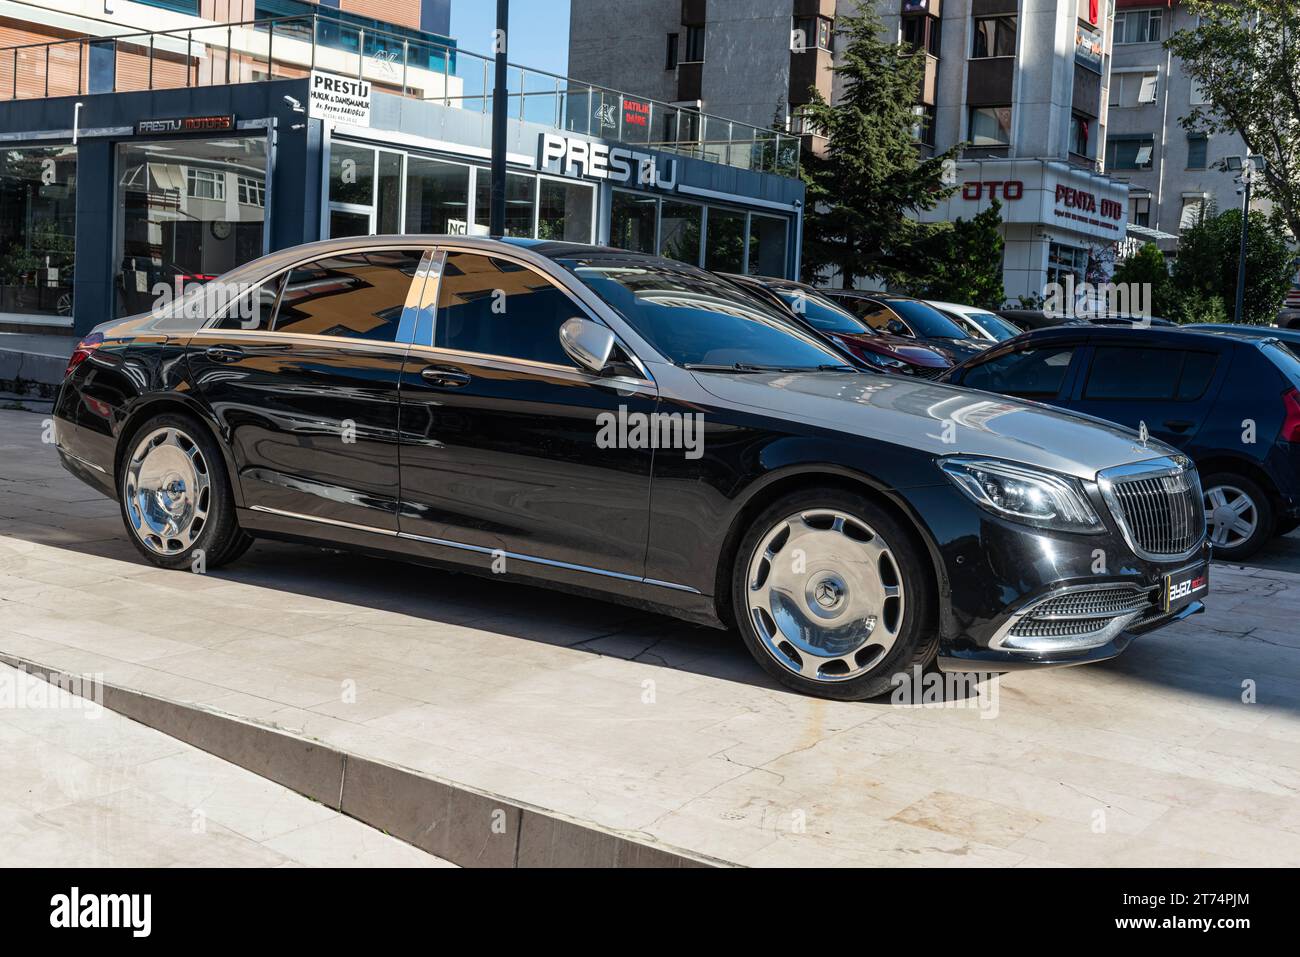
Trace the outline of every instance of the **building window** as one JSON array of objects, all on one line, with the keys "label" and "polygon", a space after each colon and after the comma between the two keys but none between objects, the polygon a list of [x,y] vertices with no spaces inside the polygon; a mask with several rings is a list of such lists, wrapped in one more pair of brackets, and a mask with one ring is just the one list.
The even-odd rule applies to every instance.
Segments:
[{"label": "building window", "polygon": [[790,116],[789,131],[797,135],[821,135],[807,109],[807,104],[794,105]]},{"label": "building window", "polygon": [[673,201],[663,201],[661,207],[660,244],[659,255],[676,260],[698,265],[700,261],[703,206]]},{"label": "building window", "polygon": [[705,55],[705,29],[704,25],[686,26],[685,62],[703,62]]},{"label": "building window", "polygon": [[1142,105],[1155,103],[1157,99],[1158,77],[1156,73],[1120,72],[1112,72],[1109,99],[1110,106],[1116,108],[1132,108]]},{"label": "building window", "polygon": [[743,273],[745,258],[744,251],[746,232],[746,214],[742,211],[710,206],[708,212],[705,252],[705,268],[713,271],[733,273]]},{"label": "building window", "polygon": [[197,16],[200,14],[200,0],[136,0],[142,4]]},{"label": "building window", "polygon": [[803,52],[809,49],[819,49],[833,52],[834,21],[828,17],[816,16],[814,17],[795,17],[793,23],[792,49],[796,52]]},{"label": "building window", "polygon": [[265,180],[261,178],[256,178],[244,176],[239,176],[237,180],[237,195],[239,204],[261,207],[265,207]]},{"label": "building window", "polygon": [[191,198],[224,201],[225,197],[225,173],[208,169],[189,167],[187,171],[187,195]]},{"label": "building window", "polygon": [[930,147],[935,146],[935,107],[931,105],[918,104],[913,107],[913,112],[916,118],[912,131],[913,139],[917,142]]},{"label": "building window", "polygon": [[1010,128],[1011,107],[973,107],[970,112],[968,138],[973,146],[1004,146],[1010,144]]},{"label": "building window", "polygon": [[940,21],[935,17],[923,15],[919,16],[902,16],[901,21],[900,34],[902,43],[906,44],[919,51],[924,51],[935,57],[940,56]]},{"label": "building window", "polygon": [[1150,227],[1150,210],[1151,200],[1150,196],[1131,196],[1129,203],[1129,221],[1131,225]]},{"label": "building window", "polygon": [[1114,43],[1121,44],[1156,42],[1160,40],[1162,35],[1162,10],[1158,9],[1117,11],[1114,18]]},{"label": "building window", "polygon": [[[533,237],[536,184],[536,176],[507,172],[506,198],[505,235],[512,237]],[[477,170],[475,192],[476,197],[474,219],[480,233],[485,234],[490,225],[491,208],[491,178],[488,170],[481,167]]]},{"label": "building window", "polygon": [[1194,227],[1202,221],[1207,205],[1207,197],[1203,194],[1191,194],[1182,196],[1179,227],[1181,231]]},{"label": "building window", "polygon": [[1190,170],[1201,170],[1207,167],[1208,136],[1194,134],[1187,137],[1188,156],[1186,168]]},{"label": "building window", "polygon": [[1078,155],[1090,158],[1095,158],[1092,133],[1095,120],[1079,114],[1071,114],[1070,151]]},{"label": "building window", "polygon": [[539,189],[539,205],[537,238],[544,240],[556,240],[572,242],[589,243],[593,240],[594,207],[595,189],[593,185],[576,182],[541,179]]},{"label": "building window", "polygon": [[75,146],[44,147],[0,150],[0,314],[17,314],[71,317],[75,244],[77,153]]},{"label": "building window", "polygon": [[408,155],[405,188],[405,232],[412,233],[439,234],[465,234],[469,232],[468,222],[471,167],[444,162],[420,156]]},{"label": "building window", "polygon": [[658,208],[658,201],[655,197],[636,192],[620,190],[613,190],[612,196],[610,222],[610,245],[620,248],[652,255],[656,253],[656,228]]},{"label": "building window", "polygon": [[1086,249],[1053,242],[1049,244],[1048,257],[1047,282],[1064,285],[1068,276],[1073,276],[1076,284],[1083,282],[1087,272],[1088,253]]},{"label": "building window", "polygon": [[1110,138],[1106,146],[1106,166],[1108,170],[1150,170],[1154,145],[1154,136],[1146,137]]},{"label": "building window", "polygon": [[264,203],[267,160],[266,140],[263,136],[233,138],[229,136],[213,140],[175,139],[157,143],[131,140],[117,146],[118,193],[114,200],[117,219],[113,231],[117,244],[114,261],[118,269],[116,315],[125,316],[154,308],[157,284],[173,287],[206,281],[263,255],[267,211],[263,205],[225,203],[226,180],[250,180],[243,194],[261,196]]},{"label": "building window", "polygon": [[669,33],[667,36],[667,42],[665,66],[665,70],[674,70],[677,66],[679,59],[679,33]]},{"label": "building window", "polygon": [[998,17],[977,18],[975,22],[974,43],[971,58],[1007,57],[1016,56],[1016,41],[1017,21],[1015,16],[998,16]]},{"label": "building window", "polygon": [[750,219],[747,273],[755,275],[779,277],[786,275],[786,243],[788,219],[752,213]]},{"label": "building window", "polygon": [[1199,81],[1193,78],[1190,83],[1190,89],[1189,100],[1191,106],[1204,105],[1209,102],[1203,86]]}]

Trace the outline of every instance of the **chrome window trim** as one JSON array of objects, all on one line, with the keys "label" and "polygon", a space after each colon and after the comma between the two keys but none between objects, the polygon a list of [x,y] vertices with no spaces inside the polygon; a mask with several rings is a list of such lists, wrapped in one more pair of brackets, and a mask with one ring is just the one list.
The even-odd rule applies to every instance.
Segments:
[{"label": "chrome window trim", "polygon": [[698,590],[689,586],[645,577],[513,552],[500,549],[373,527],[344,521],[307,515],[259,505],[249,507],[252,511],[377,534],[388,537],[437,545],[491,556],[502,555],[508,558],[529,563],[575,571],[697,594],[701,594]]},{"label": "chrome window trim", "polygon": [[[1208,532],[1203,518],[1201,534],[1190,548],[1183,552],[1170,554],[1151,553],[1138,546],[1114,489],[1116,482],[1136,478],[1156,478],[1195,472],[1195,467],[1185,455],[1163,456],[1154,459],[1112,467],[1098,472],[1096,478],[1097,487],[1126,543],[1138,557],[1155,562],[1170,562],[1185,561],[1198,553],[1204,545]],[[1200,488],[1198,476],[1195,485]]]}]

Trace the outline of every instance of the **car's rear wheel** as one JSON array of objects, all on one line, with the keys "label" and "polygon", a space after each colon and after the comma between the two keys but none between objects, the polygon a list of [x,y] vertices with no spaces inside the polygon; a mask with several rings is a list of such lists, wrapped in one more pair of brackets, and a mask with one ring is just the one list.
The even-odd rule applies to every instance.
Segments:
[{"label": "car's rear wheel", "polygon": [[131,540],[151,563],[168,569],[193,568],[200,552],[204,568],[216,568],[245,552],[252,539],[238,528],[230,486],[219,448],[205,427],[187,416],[170,413],[152,418],[133,432],[118,475],[121,510]]},{"label": "car's rear wheel", "polygon": [[748,648],[762,667],[785,685],[805,693],[845,700],[877,697],[894,687],[895,675],[932,658],[937,647],[933,628],[934,590],[920,551],[910,536],[889,513],[860,496],[829,488],[802,491],[786,496],[764,510],[741,541],[733,574],[733,600],[738,626]]},{"label": "car's rear wheel", "polygon": [[1228,473],[1217,473],[1207,477],[1203,483],[1206,518],[1209,537],[1214,549],[1215,557],[1232,561],[1245,559],[1256,553],[1272,536],[1274,525],[1274,510],[1269,496],[1258,484],[1245,476]]}]

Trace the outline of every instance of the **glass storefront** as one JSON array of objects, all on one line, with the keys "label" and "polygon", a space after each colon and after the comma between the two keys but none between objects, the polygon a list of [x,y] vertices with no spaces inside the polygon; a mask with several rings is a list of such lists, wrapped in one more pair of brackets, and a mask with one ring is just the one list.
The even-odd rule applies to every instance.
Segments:
[{"label": "glass storefront", "polygon": [[705,267],[713,272],[742,273],[744,269],[746,212],[711,206],[708,212],[706,239]]},{"label": "glass storefront", "polygon": [[661,208],[660,245],[659,255],[694,264],[699,264],[703,206],[663,200]]},{"label": "glass storefront", "polygon": [[787,218],[752,213],[750,219],[748,261],[747,274],[783,278],[786,274],[787,252]]},{"label": "glass storefront", "polygon": [[265,249],[267,152],[264,136],[191,139],[123,143],[118,146],[117,248],[117,316],[124,316],[152,308],[161,296],[175,296],[178,283],[203,282],[264,254]]},{"label": "glass storefront", "polygon": [[589,185],[575,182],[553,180],[542,178],[539,184],[539,205],[537,238],[578,242],[590,242],[593,231],[595,189]]},{"label": "glass storefront", "polygon": [[410,155],[407,159],[407,168],[404,230],[409,233],[438,234],[456,234],[466,232],[469,208],[471,167]]},{"label": "glass storefront", "polygon": [[72,313],[77,157],[75,146],[0,149],[0,314],[71,318]]},{"label": "glass storefront", "polygon": [[610,225],[610,244],[616,247],[654,255],[656,248],[655,242],[658,210],[658,200],[653,196],[621,190],[613,190]]},{"label": "glass storefront", "polygon": [[[536,182],[535,176],[507,172],[506,189],[505,235],[512,237],[533,237]],[[490,225],[491,180],[487,171],[481,168],[477,172],[476,179],[474,223],[484,232]]]}]

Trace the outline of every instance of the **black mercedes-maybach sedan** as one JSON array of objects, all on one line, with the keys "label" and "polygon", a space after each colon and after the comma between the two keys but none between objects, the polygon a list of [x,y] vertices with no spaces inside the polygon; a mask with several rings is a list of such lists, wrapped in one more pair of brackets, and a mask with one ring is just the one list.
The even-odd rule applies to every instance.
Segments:
[{"label": "black mercedes-maybach sedan", "polygon": [[1100,660],[1118,654],[1135,635],[1199,612],[1208,586],[1208,550],[1197,472],[1186,458],[1127,429],[984,392],[847,368],[835,349],[764,300],[696,267],[632,252],[560,243],[455,237],[379,236],[333,240],[273,253],[153,312],[102,327],[78,345],[56,402],[56,440],[65,467],[119,503],[128,535],[147,560],[166,568],[216,567],[237,558],[255,537],[308,541],[525,580],[630,603],[712,626],[737,628],[757,661],[780,681],[802,692],[850,700],[880,695],[903,673],[934,658],[947,670],[989,671]]}]

